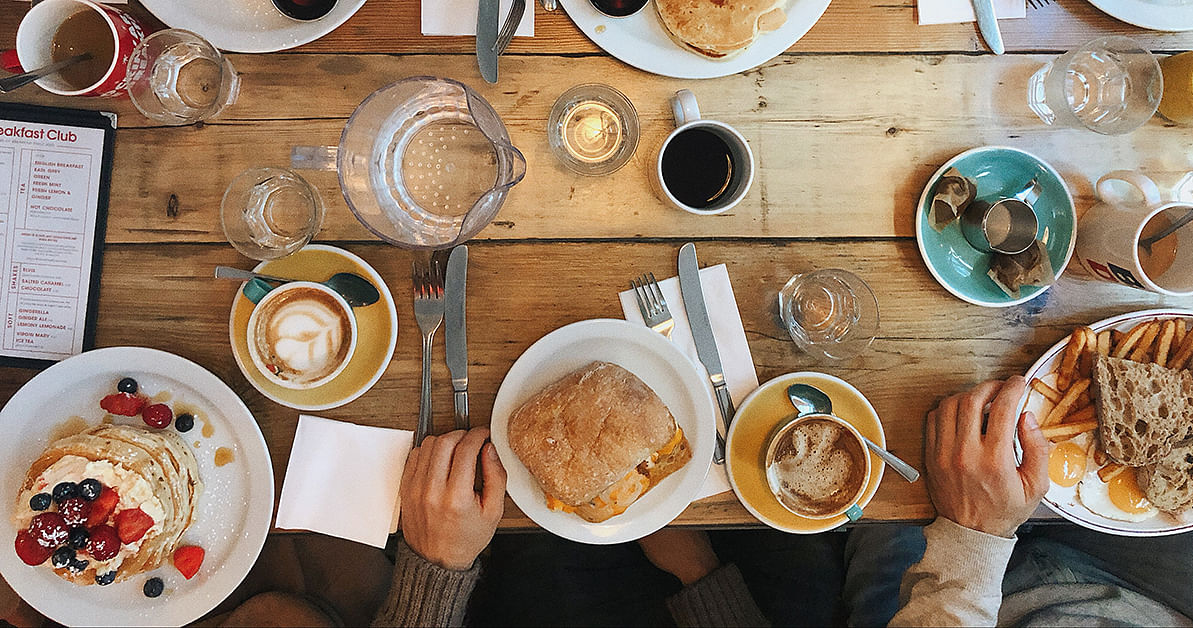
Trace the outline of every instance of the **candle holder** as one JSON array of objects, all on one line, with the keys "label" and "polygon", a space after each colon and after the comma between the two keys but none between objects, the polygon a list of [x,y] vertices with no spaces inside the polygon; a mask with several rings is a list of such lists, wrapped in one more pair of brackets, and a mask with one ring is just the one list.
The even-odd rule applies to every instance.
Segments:
[{"label": "candle holder", "polygon": [[608,175],[626,164],[634,154],[639,140],[639,126],[636,111],[631,103],[621,92],[607,85],[593,83],[575,86],[564,92],[555,103],[549,117],[547,133],[550,146],[556,157],[571,170],[580,174],[592,176]]}]

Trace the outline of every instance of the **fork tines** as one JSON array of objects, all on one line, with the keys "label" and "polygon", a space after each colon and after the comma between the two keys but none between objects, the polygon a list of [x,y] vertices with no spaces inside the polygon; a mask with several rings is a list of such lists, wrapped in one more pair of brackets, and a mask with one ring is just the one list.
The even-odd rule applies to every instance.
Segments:
[{"label": "fork tines", "polygon": [[630,282],[636,298],[639,309],[647,326],[668,338],[670,337],[675,325],[674,319],[656,280],[652,273],[647,273]]},{"label": "fork tines", "polygon": [[1026,0],[1028,5],[1033,9],[1038,9],[1042,8],[1047,5],[1051,4],[1052,0]]}]

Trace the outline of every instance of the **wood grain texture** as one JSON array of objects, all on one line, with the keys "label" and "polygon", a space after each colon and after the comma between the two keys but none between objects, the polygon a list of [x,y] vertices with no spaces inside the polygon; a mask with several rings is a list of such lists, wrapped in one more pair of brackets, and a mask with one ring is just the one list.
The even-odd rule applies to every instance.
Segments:
[{"label": "wood grain texture", "polygon": [[[112,108],[121,115],[108,232],[108,242],[223,241],[216,213],[225,187],[237,173],[254,166],[288,165],[291,147],[302,144],[335,144],[347,117],[370,92],[403,76],[429,74],[461,78],[476,87],[504,119],[513,141],[529,159],[528,177],[512,190],[498,218],[481,236],[492,239],[686,237],[905,237],[913,235],[914,210],[924,185],[942,162],[971,147],[987,144],[1016,146],[1042,156],[1067,179],[1081,211],[1093,203],[1092,183],[1111,169],[1142,168],[1167,185],[1191,167],[1186,150],[1188,131],[1155,119],[1131,135],[1110,137],[1082,130],[1048,128],[1025,106],[1026,79],[1049,58],[1043,55],[973,56],[874,56],[858,55],[782,57],[750,72],[696,84],[644,75],[607,58],[558,59],[546,67],[536,58],[518,57],[507,60],[506,78],[496,87],[476,80],[474,59],[465,55],[371,56],[278,54],[233,56],[243,76],[242,96],[224,115],[208,124],[178,128],[153,127],[125,101],[85,102],[84,106]],[[667,102],[671,93],[690,85],[700,100],[703,115],[735,125],[751,142],[757,161],[756,181],[743,204],[721,216],[695,216],[666,206],[656,198],[649,181],[662,140],[673,127]],[[545,137],[549,111],[559,93],[582,78],[594,76],[624,91],[638,109],[643,133],[635,157],[627,166],[609,177],[590,178],[568,172],[550,153]],[[302,174],[317,186],[328,209],[321,237],[332,240],[372,240],[348,211],[334,173],[306,171]],[[50,104],[79,106],[80,102],[33,91],[9,97]],[[171,217],[165,210],[171,196],[177,197],[181,210]]]},{"label": "wood grain texture", "polygon": [[[760,382],[791,371],[817,369],[842,377],[867,394],[883,420],[891,451],[922,469],[921,427],[924,414],[941,398],[983,380],[1022,372],[1049,346],[1079,324],[1165,302],[1143,292],[1066,278],[1042,299],[1011,309],[986,309],[964,304],[945,293],[925,271],[913,242],[906,240],[840,243],[776,240],[750,242],[715,240],[697,243],[703,264],[727,263]],[[679,241],[628,243],[551,243],[487,241],[470,244],[469,294],[470,394],[474,422],[484,423],[506,371],[523,351],[541,336],[569,322],[598,317],[622,318],[616,295],[637,274],[650,270],[661,278],[674,274]],[[244,399],[256,417],[268,443],[280,489],[299,413],[268,401],[247,383],[230,354],[227,328],[228,310],[238,284],[209,278],[217,263],[249,267],[228,245],[164,244],[109,246],[105,255],[97,338],[99,346],[142,345],[174,352],[198,363],[224,380]],[[883,327],[872,349],[857,361],[839,365],[818,364],[796,350],[776,321],[776,291],[792,274],[825,267],[848,268],[870,281],[879,300]],[[387,373],[372,390],[353,403],[319,415],[366,424],[413,429],[418,418],[420,339],[414,326],[408,280],[410,254],[380,243],[348,245],[385,276],[397,300],[400,331],[397,350]],[[866,517],[884,520],[922,520],[933,516],[922,482],[910,485],[888,472]],[[721,495],[688,508],[679,524],[738,525],[755,523],[731,495]],[[434,389],[435,424],[443,431],[453,424],[450,385],[441,341],[435,346]],[[0,398],[9,398],[33,373],[18,369],[0,369]],[[530,523],[512,506],[502,526],[527,527]]]}]

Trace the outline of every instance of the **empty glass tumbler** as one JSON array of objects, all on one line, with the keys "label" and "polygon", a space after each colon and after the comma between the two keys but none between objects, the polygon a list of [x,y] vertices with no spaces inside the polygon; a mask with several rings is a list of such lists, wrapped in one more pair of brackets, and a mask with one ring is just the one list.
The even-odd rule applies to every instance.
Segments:
[{"label": "empty glass tumbler", "polygon": [[876,297],[864,280],[850,272],[837,269],[826,269],[793,276],[778,294],[778,301],[780,316],[791,338],[800,349],[814,356],[835,360],[842,360],[856,356],[870,346],[878,330],[879,318]]},{"label": "empty glass tumbler", "polygon": [[147,118],[166,125],[187,125],[213,118],[235,101],[239,93],[240,79],[229,60],[203,38],[189,31],[177,29],[156,32],[143,40],[131,54],[127,79],[127,89],[134,106]]}]

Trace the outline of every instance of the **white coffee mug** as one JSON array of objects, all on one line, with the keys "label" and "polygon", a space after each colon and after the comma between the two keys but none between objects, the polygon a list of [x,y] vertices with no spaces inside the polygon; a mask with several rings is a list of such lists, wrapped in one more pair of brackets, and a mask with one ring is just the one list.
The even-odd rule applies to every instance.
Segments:
[{"label": "white coffee mug", "polygon": [[[305,281],[290,282],[273,289],[260,279],[253,279],[244,291],[245,296],[256,303],[247,325],[247,341],[252,362],[263,376],[272,382],[285,388],[302,390],[315,388],[331,381],[341,373],[352,359],[357,343],[358,330],[357,322],[351,307],[341,295],[323,284]],[[263,312],[267,312],[271,303],[297,290],[316,290],[330,297],[338,314],[343,316],[349,323],[348,347],[342,360],[328,374],[312,379],[294,379],[282,376],[275,370],[278,366],[268,364],[258,347],[260,319]],[[321,337],[310,335],[310,329],[299,329],[304,337],[288,339],[291,345],[298,342],[317,342]]]},{"label": "white coffee mug", "polygon": [[[737,130],[725,123],[701,118],[696,99],[692,91],[684,89],[676,92],[671,101],[673,115],[676,127],[663,142],[658,154],[652,182],[659,197],[671,205],[688,212],[700,215],[720,214],[736,206],[748,194],[754,175],[754,157],[747,141]],[[695,207],[680,201],[668,186],[663,174],[663,155],[677,136],[693,129],[702,129],[715,135],[727,145],[733,167],[725,192],[706,207]]]},{"label": "white coffee mug", "polygon": [[[1097,279],[1171,296],[1193,296],[1193,226],[1182,228],[1152,245],[1154,251],[1160,251],[1162,246],[1167,247],[1165,255],[1171,258],[1171,262],[1146,271],[1139,254],[1139,246],[1145,226],[1154,218],[1163,213],[1171,223],[1175,223],[1193,209],[1193,204],[1174,200],[1165,201],[1153,180],[1137,172],[1121,170],[1108,173],[1097,182],[1096,189],[1100,202],[1085,213],[1079,223],[1076,244],[1076,254],[1082,267]],[[1114,181],[1130,184],[1142,197],[1142,202],[1116,199],[1112,187]]]}]

